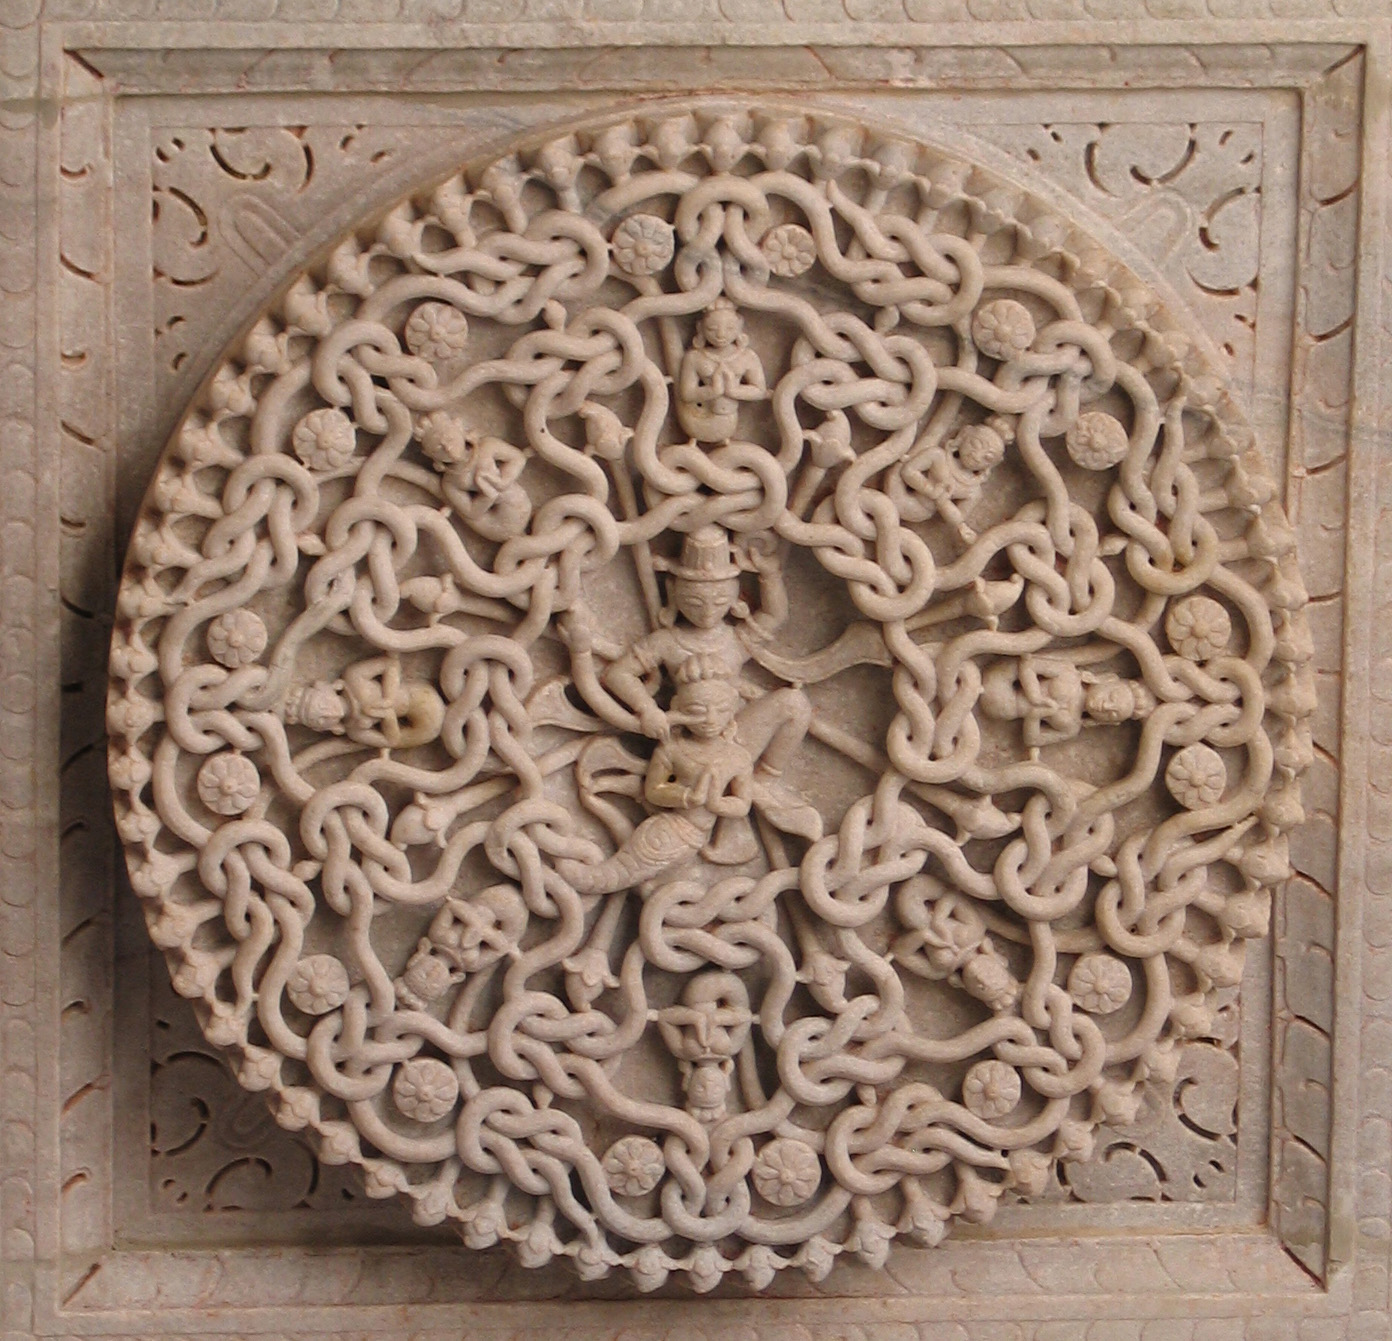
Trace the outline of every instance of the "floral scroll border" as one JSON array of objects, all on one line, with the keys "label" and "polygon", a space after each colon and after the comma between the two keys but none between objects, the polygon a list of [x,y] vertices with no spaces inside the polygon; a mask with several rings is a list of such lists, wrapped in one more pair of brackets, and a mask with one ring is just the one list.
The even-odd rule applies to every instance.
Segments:
[{"label": "floral scroll border", "polygon": [[[336,16],[334,4],[258,3],[252,24],[227,22],[248,7],[199,6],[219,22],[150,21],[146,0],[49,0],[0,0],[0,363],[0,996],[2,1337],[99,1335],[400,1336],[397,1304],[411,1302],[415,1341],[458,1335],[460,1308],[425,1304],[429,1273],[412,1250],[382,1250],[382,1277],[400,1286],[395,1299],[352,1286],[330,1251],[309,1258],[247,1250],[185,1255],[174,1271],[156,1255],[114,1251],[102,1170],[109,1165],[111,930],[106,881],[58,869],[58,840],[106,820],[82,804],[83,750],[65,750],[58,723],[81,735],[85,693],[99,698],[102,686],[61,673],[89,649],[108,577],[89,562],[110,519],[113,378],[109,364],[112,209],[109,89],[75,50],[201,46],[236,66],[239,47],[274,44],[278,23],[294,19],[300,42],[329,49],[356,40],[465,47],[496,44],[502,30],[470,21],[379,27]],[[1392,273],[1383,274],[1386,90],[1392,23],[1340,15],[1359,0],[1257,0],[1149,0],[1150,20],[1125,26],[1126,41],[1185,42],[1197,16],[1229,21],[1232,42],[1299,36],[1362,48],[1301,89],[1306,160],[1302,178],[1295,415],[1314,414],[1335,444],[1322,470],[1338,470],[1347,450],[1348,629],[1343,709],[1339,905],[1287,899],[1283,934],[1297,954],[1328,957],[1330,993],[1278,996],[1273,1228],[1312,1276],[1294,1267],[1265,1233],[1196,1238],[954,1245],[914,1278],[912,1294],[888,1276],[876,1299],[771,1300],[759,1321],[748,1303],[707,1302],[694,1329],[685,1304],[645,1302],[641,1333],[619,1304],[473,1307],[471,1335],[502,1338],[545,1326],[566,1338],[655,1335],[805,1337],[834,1325],[866,1339],[1000,1336],[1004,1318],[1020,1341],[1071,1337],[1206,1338],[1209,1334],[1258,1338],[1382,1337],[1387,1329],[1392,1205],[1392,983],[1392,704],[1366,672],[1389,666],[1392,587],[1392,478],[1377,481],[1378,447],[1392,435],[1392,406],[1377,406],[1377,382],[1391,355]],[[824,7],[747,3],[717,23],[728,43],[863,45],[884,55],[886,72],[912,70],[916,45],[951,43],[942,79],[1029,82],[1029,65],[981,43],[1046,41],[1034,68],[1057,82],[1066,43],[1101,43],[1124,7],[1107,0],[965,3],[919,0]],[[536,6],[535,47],[707,40],[712,30],[669,19],[680,7],[629,0]],[[287,1311],[236,1308],[288,1269]],[[1201,83],[1208,50],[1190,47],[1169,77]],[[122,1301],[104,1300],[101,1277],[125,1280]],[[1100,53],[1073,48],[1076,74]],[[53,625],[60,599],[66,612],[63,643]],[[1335,543],[1343,517],[1323,521]]]}]

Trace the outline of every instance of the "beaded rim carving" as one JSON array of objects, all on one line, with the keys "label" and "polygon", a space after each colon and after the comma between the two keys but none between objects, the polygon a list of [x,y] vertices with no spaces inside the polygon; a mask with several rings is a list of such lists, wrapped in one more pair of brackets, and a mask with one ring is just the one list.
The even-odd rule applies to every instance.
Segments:
[{"label": "beaded rim carving", "polygon": [[[1067,1162],[1088,1159],[1098,1123],[1124,1123],[1241,981],[1244,941],[1265,934],[1311,749],[1312,652],[1291,526],[1224,378],[1151,290],[1038,198],[951,154],[821,113],[707,101],[557,133],[454,176],[355,230],[287,289],[220,364],[161,459],[130,544],[111,655],[110,774],[134,889],[205,1034],[325,1161],[361,1163],[371,1195],[405,1195],[421,1223],[456,1222],[472,1248],[508,1240],[528,1266],[565,1256],[587,1280],[623,1266],[644,1290],[679,1272],[699,1291],[738,1271],[756,1289],[791,1265],[820,1280],[843,1251],[880,1266],[894,1238],[934,1245],[954,1219],[987,1221],[1003,1196],[1038,1196]],[[847,674],[873,676],[891,710],[882,740],[843,729]],[[836,801],[799,761],[818,748],[860,774],[857,799]],[[821,647],[798,642],[808,594],[849,614]]]}]

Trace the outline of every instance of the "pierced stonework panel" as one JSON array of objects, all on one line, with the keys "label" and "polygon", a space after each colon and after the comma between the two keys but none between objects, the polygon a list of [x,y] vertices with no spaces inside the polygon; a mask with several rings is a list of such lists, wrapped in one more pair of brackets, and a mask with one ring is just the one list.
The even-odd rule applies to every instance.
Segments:
[{"label": "pierced stonework panel", "polygon": [[[324,1163],[362,1165],[369,1195],[407,1197],[420,1223],[454,1222],[474,1249],[507,1240],[529,1266],[564,1256],[585,1279],[622,1267],[645,1289],[679,1273],[703,1291],[734,1270],[759,1289],[790,1265],[822,1278],[841,1252],[881,1265],[895,1237],[920,1245],[1065,1181],[1085,1199],[1129,1177],[1117,1135],[1138,1119],[1220,1141],[1233,1131],[1231,1057],[1209,1044],[1286,870],[1314,699],[1293,536],[1225,379],[1169,300],[1026,191],[938,150],[823,115],[708,103],[585,126],[472,167],[364,225],[293,282],[221,364],[162,459],[131,544],[112,652],[111,772],[135,890],[205,1033],[288,1129],[309,1132]],[[1232,1176],[1164,1136],[1194,1179]]]},{"label": "pierced stonework panel", "polygon": [[1259,122],[1168,122],[1148,118],[1143,122],[981,125],[974,132],[1043,172],[1111,222],[1158,264],[1183,301],[1218,346],[1220,357],[1250,399],[1255,373],[1255,336],[1261,235],[1263,128]]}]

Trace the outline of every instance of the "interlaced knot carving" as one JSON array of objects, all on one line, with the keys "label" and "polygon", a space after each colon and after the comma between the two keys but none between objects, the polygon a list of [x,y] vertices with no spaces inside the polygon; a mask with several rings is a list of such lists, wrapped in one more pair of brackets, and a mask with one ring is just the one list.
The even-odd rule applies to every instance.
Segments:
[{"label": "interlaced knot carving", "polygon": [[1240,982],[1245,940],[1265,934],[1310,751],[1311,653],[1292,534],[1238,407],[1155,293],[1026,193],[944,154],[829,117],[704,105],[580,129],[461,173],[355,232],[291,286],[220,365],[162,459],[131,543],[112,654],[111,773],[135,891],[207,1035],[328,1162],[360,1162],[372,1195],[405,1194],[420,1222],[456,1221],[473,1248],[508,1240],[530,1266],[564,1255],[586,1279],[622,1266],[646,1290],[678,1271],[702,1291],[736,1270],[758,1289],[789,1265],[820,1279],[842,1251],[881,1265],[895,1236],[934,1245],[954,1218],[988,1221],[1003,1196],[1038,1196],[1063,1162],[1088,1159],[1096,1126],[1134,1119],[1146,1079],[1174,1074],[1178,1042],[1207,1033],[1217,993]]}]

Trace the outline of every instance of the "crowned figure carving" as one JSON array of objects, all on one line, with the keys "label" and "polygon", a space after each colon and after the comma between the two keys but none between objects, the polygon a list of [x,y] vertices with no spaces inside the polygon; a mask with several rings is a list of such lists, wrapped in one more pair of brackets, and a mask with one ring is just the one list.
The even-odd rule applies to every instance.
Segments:
[{"label": "crowned figure carving", "polygon": [[290,284],[218,366],[162,458],[130,545],[111,657],[111,776],[135,894],[207,1036],[323,1161],[359,1164],[371,1195],[406,1197],[420,1223],[453,1222],[473,1250],[506,1241],[527,1266],[563,1258],[586,1280],[623,1270],[644,1290],[674,1277],[705,1291],[733,1272],[757,1290],[791,1267],[821,1280],[843,1253],[872,1264],[1056,1187],[1105,1123],[1124,1126],[1242,983],[1245,942],[1265,933],[1311,751],[1312,653],[1292,535],[1241,410],[1174,304],[1044,202],[945,151],[824,114],[705,101],[595,122],[468,168],[355,230]]}]

